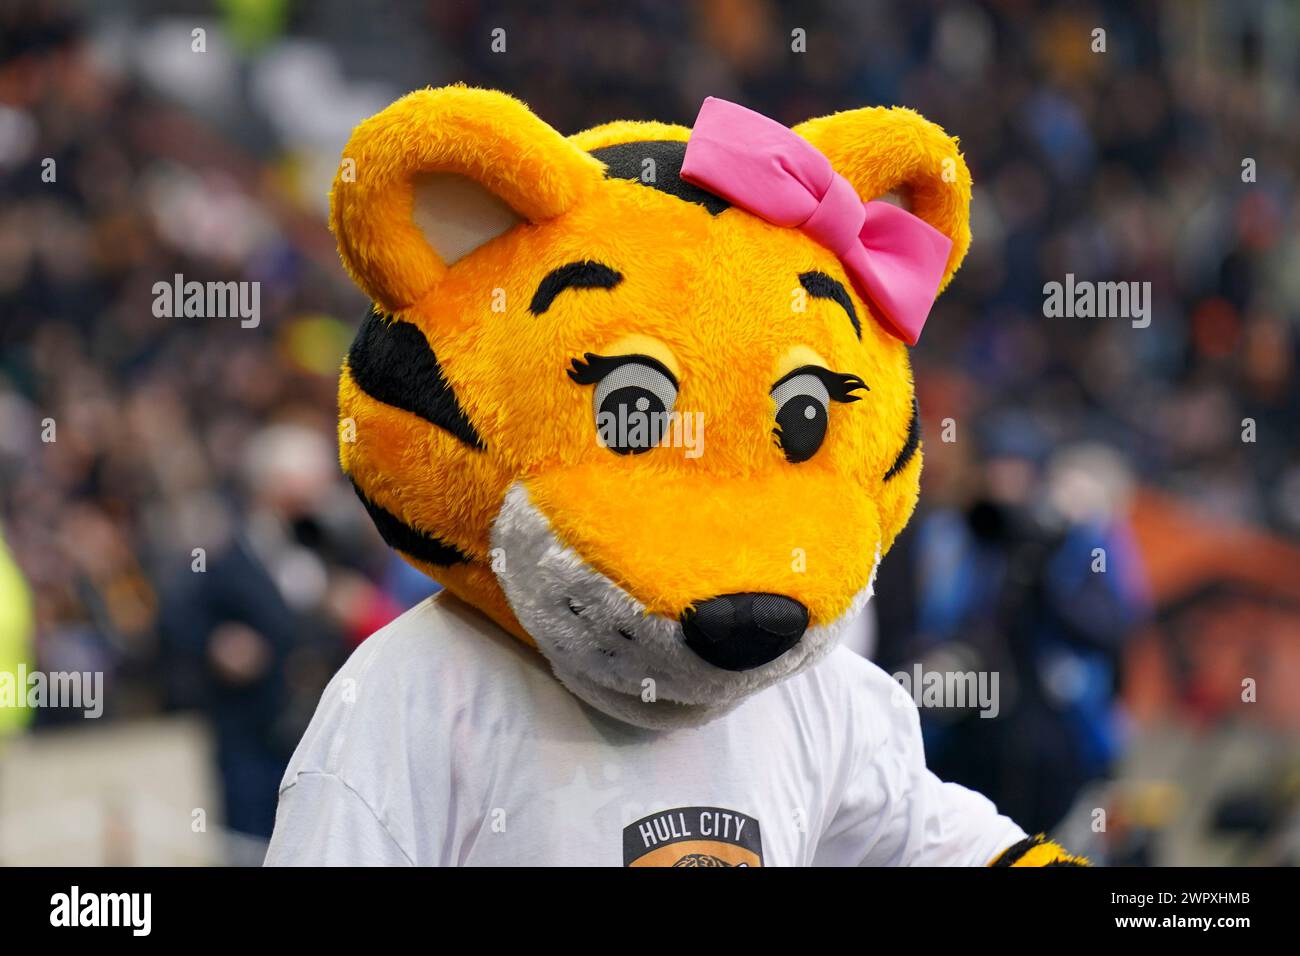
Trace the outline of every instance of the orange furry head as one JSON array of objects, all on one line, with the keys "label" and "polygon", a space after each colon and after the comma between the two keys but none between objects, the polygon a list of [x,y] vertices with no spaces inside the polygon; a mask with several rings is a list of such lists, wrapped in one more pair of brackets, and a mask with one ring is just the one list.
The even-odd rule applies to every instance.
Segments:
[{"label": "orange furry head", "polygon": [[[564,138],[506,94],[458,86],[412,93],[355,129],[333,189],[331,222],[346,269],[375,302],[344,364],[340,382],[341,462],[386,540],[418,567],[544,653],[565,684],[598,708],[642,726],[671,726],[703,721],[822,656],[869,595],[875,567],[912,512],[922,463],[907,347],[882,329],[831,253],[797,230],[776,227],[678,178],[688,128],[619,121]],[[872,107],[811,120],[794,129],[820,149],[865,201],[901,192],[915,213],[953,240],[945,286],[968,248],[970,177],[953,138],[909,110]]]}]

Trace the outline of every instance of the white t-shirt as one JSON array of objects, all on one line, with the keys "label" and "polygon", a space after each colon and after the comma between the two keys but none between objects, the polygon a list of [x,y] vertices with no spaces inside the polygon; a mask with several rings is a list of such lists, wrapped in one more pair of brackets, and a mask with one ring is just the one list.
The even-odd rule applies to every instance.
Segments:
[{"label": "white t-shirt", "polygon": [[445,592],[413,608],[365,642],[330,683],[282,781],[276,827],[265,862],[280,865],[984,865],[1026,834],[980,794],[939,780],[925,768],[916,707],[889,676],[866,660],[840,647],[811,669],[754,695],[733,711],[703,727],[663,732],[640,730],[607,717],[579,701],[552,676],[545,659]]}]

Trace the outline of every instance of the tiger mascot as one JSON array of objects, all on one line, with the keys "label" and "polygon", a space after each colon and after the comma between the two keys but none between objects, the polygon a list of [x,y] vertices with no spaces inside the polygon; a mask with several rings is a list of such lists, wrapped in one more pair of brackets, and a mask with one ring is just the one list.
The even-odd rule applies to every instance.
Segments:
[{"label": "tiger mascot", "polygon": [[342,367],[339,392],[341,464],[384,541],[446,588],[366,640],[330,684],[283,780],[268,864],[529,865],[1029,865],[1083,863],[1041,837],[1030,837],[979,794],[938,780],[926,769],[916,706],[884,672],[836,642],[870,597],[875,570],[917,502],[921,450],[908,347],[969,247],[970,175],[953,138],[908,109],[861,108],[788,127],[724,100],[706,99],[693,129],[652,122],[614,122],[565,138],[502,92],[458,86],[412,92],[354,130],[333,188],[330,224],[345,268],[373,302]]}]

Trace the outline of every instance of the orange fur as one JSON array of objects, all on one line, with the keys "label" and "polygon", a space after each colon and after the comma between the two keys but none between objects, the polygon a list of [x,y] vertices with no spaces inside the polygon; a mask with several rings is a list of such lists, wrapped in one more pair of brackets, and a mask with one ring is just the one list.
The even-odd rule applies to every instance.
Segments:
[{"label": "orange fur", "polygon": [[[348,272],[376,301],[422,331],[486,449],[472,450],[434,425],[364,395],[345,369],[340,386],[340,415],[356,423],[356,441],[341,447],[341,463],[370,498],[413,527],[432,530],[473,557],[473,564],[446,569],[416,564],[522,637],[490,567],[489,527],[509,483],[522,480],[562,541],[654,612],[674,617],[702,596],[747,590],[789,594],[807,605],[813,626],[839,617],[870,578],[877,543],[886,551],[916,504],[921,454],[887,484],[882,477],[905,441],[913,390],[907,348],[873,321],[868,304],[852,293],[863,330],[860,342],[838,305],[801,295],[798,273],[818,269],[852,287],[834,255],[796,230],[778,228],[734,207],[718,215],[634,182],[606,179],[590,148],[646,139],[686,139],[688,129],[662,124],[616,122],[564,139],[504,93],[455,87],[413,93],[358,127],[343,155],[355,159],[355,183],[341,174],[333,189],[331,222]],[[911,190],[917,213],[955,240],[946,283],[969,245],[970,178],[953,139],[909,110],[866,109],[813,120],[797,127],[868,200],[899,186]],[[680,368],[677,411],[704,415],[704,454],[690,459],[678,448],[661,447],[637,456],[616,456],[597,442],[590,389],[565,375],[571,361],[632,334],[652,339]],[[527,220],[447,267],[411,221],[411,176],[432,170],[459,173],[503,199]],[[769,394],[783,357],[795,348],[812,349],[834,370],[859,375],[870,387],[855,404],[832,404],[826,443],[810,461],[791,465],[772,440],[774,404]],[[580,259],[607,263],[625,276],[616,288],[565,291],[541,317],[528,312],[531,295],[549,270]]]},{"label": "orange fur", "polygon": [[[1086,857],[1072,855],[1057,843],[1046,840],[1043,834],[1039,834],[1025,842],[1031,844],[1026,849],[1021,843],[1007,850],[997,858],[990,862],[990,866],[998,865],[1005,855],[1011,862],[1000,864],[1011,868],[1020,867],[1068,866],[1085,867],[1092,865]],[[1007,856],[1018,852],[1019,856]]]}]

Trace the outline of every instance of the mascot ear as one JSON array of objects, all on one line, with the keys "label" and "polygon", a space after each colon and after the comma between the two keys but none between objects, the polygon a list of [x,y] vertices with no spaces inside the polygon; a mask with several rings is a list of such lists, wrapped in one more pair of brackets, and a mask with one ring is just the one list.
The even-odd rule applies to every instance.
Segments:
[{"label": "mascot ear", "polygon": [[495,91],[456,86],[413,92],[359,125],[350,139],[332,189],[330,222],[344,265],[358,285],[386,311],[397,311],[416,302],[438,284],[451,264],[521,222],[541,222],[571,209],[592,185],[603,179],[604,166],[535,116],[517,99]]},{"label": "mascot ear", "polygon": [[970,244],[969,209],[971,194],[971,176],[958,147],[958,140],[907,108],[872,107],[847,111],[807,121],[793,128],[827,157],[835,171],[846,178],[864,201],[883,199],[894,201],[952,239],[953,244],[939,290],[947,286],[964,257]]}]

